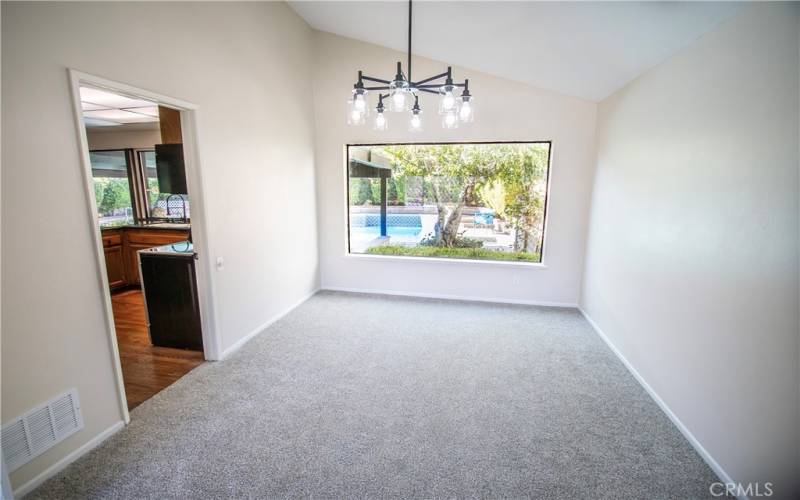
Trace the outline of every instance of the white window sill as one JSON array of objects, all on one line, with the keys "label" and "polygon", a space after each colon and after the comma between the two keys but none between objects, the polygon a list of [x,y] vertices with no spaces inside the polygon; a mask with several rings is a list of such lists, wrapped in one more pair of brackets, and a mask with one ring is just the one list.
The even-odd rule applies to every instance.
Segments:
[{"label": "white window sill", "polygon": [[399,256],[345,253],[345,258],[357,260],[374,260],[392,262],[407,262],[439,264],[459,264],[485,266],[525,268],[541,270],[548,269],[546,265],[542,263],[511,261],[481,260],[433,257]]}]

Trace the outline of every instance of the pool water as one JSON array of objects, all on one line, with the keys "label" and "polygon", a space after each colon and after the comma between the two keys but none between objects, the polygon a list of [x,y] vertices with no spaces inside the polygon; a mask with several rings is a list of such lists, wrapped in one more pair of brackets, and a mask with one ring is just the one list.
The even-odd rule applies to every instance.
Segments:
[{"label": "pool water", "polygon": [[[406,227],[404,226],[387,226],[387,233],[392,243],[418,243],[421,239],[422,226],[416,226]],[[366,239],[371,240],[380,236],[380,226],[362,226],[360,227],[351,227],[351,235],[353,239]]]}]

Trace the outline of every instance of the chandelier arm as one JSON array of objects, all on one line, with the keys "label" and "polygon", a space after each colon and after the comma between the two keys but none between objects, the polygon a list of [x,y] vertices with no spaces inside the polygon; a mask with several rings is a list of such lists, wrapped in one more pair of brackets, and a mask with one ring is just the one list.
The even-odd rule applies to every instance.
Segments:
[{"label": "chandelier arm", "polygon": [[[436,89],[440,88],[441,84],[435,83],[437,84],[428,84],[420,85],[414,84],[415,88],[422,89]],[[455,87],[465,87],[466,83],[453,83],[452,85]]]},{"label": "chandelier arm", "polygon": [[439,94],[438,90],[434,90],[427,88],[419,88],[418,86],[417,90],[421,92],[423,92],[435,94]]},{"label": "chandelier arm", "polygon": [[392,83],[388,80],[386,80],[373,77],[365,76],[362,75],[361,79],[364,80],[379,83],[388,84]]},{"label": "chandelier arm", "polygon": [[364,87],[365,90],[373,91],[378,90],[390,90],[390,87],[388,86],[377,86],[373,87]]},{"label": "chandelier arm", "polygon": [[411,85],[415,86],[416,87],[423,84],[442,78],[444,78],[449,74],[446,72],[439,74],[420,81],[411,83]]}]

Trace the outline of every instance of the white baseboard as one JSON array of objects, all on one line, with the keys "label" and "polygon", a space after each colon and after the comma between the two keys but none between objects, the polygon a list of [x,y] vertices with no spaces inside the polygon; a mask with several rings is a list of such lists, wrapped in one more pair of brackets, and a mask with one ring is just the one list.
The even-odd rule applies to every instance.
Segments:
[{"label": "white baseboard", "polygon": [[[581,313],[599,336],[661,409],[684,436],[703,459],[720,479],[723,483],[732,483],[734,482],[728,474],[702,445],[699,441],[668,406],[664,401],[638,372],[634,367],[623,355],[602,330],[596,322],[590,317],[582,307],[578,307]],[[739,500],[747,500],[747,496],[738,496]]]},{"label": "white baseboard", "polygon": [[579,308],[577,303],[538,301],[515,299],[467,296],[442,294],[407,292],[380,289],[371,289],[353,288],[324,286],[320,290],[331,291],[336,291],[354,293],[385,295],[436,299],[506,304],[528,305],[537,306],[572,308]]},{"label": "white baseboard", "polygon": [[321,288],[316,288],[295,303],[283,311],[275,315],[266,322],[247,334],[232,345],[223,351],[221,358],[223,360],[239,349],[250,340],[289,313],[317,293]]},{"label": "white baseboard", "polygon": [[73,462],[95,448],[107,439],[125,427],[124,421],[119,421],[100,433],[83,445],[73,451],[22,485],[14,491],[14,498],[20,498],[29,493],[44,482],[61,471]]}]

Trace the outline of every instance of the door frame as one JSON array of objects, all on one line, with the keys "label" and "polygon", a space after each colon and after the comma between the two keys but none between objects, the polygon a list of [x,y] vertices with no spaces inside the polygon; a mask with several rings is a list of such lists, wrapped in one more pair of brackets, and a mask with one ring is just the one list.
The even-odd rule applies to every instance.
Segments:
[{"label": "door frame", "polygon": [[109,341],[110,353],[115,375],[121,412],[126,425],[130,420],[123,379],[107,273],[94,191],[87,133],[82,118],[82,109],[79,90],[82,83],[134,98],[140,98],[157,102],[161,105],[180,111],[188,191],[192,204],[192,238],[197,255],[196,272],[205,360],[220,360],[222,355],[220,332],[214,299],[213,270],[208,232],[208,223],[205,199],[205,188],[198,148],[197,115],[199,107],[192,103],[72,69],[68,68],[68,76],[86,193],[88,219],[92,229],[91,233],[94,245],[98,276],[97,284],[100,288]]}]

